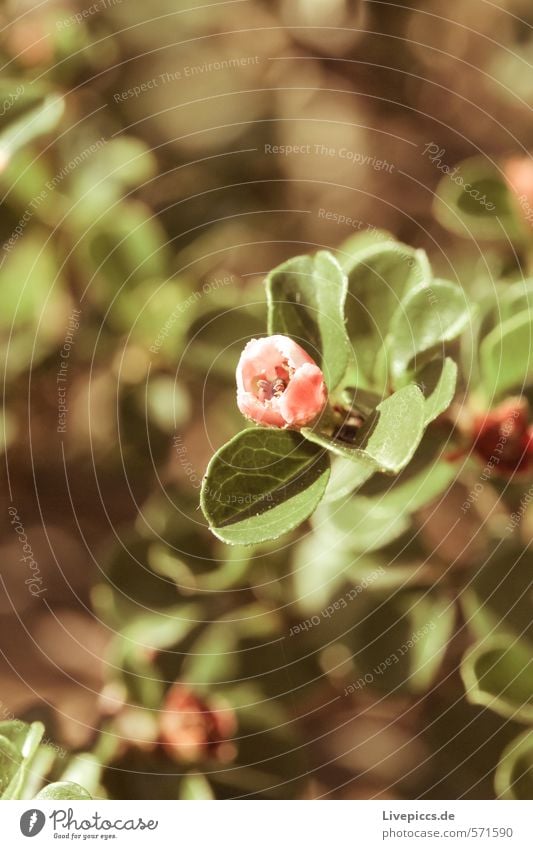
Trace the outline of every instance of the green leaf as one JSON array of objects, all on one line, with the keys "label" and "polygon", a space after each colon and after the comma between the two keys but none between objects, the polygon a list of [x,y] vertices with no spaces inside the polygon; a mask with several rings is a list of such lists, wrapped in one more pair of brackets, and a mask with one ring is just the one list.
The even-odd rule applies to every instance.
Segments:
[{"label": "green leaf", "polygon": [[0,289],[2,293],[2,310],[0,314],[0,356],[6,361],[9,374],[15,377],[31,364],[35,365],[64,339],[69,322],[71,305],[65,292],[54,247],[46,232],[35,228],[17,240],[4,256],[5,261],[0,264]]},{"label": "green leaf", "polygon": [[88,163],[93,183],[100,183],[109,180],[117,184],[122,188],[126,188],[141,185],[157,172],[157,160],[149,145],[134,136],[120,136],[108,142],[105,147],[100,149],[94,159],[89,160]]},{"label": "green leaf", "polygon": [[[91,293],[92,297],[109,307],[112,313],[118,311],[119,315],[113,317],[114,324],[121,320],[121,313],[133,313],[133,318],[127,326],[129,331],[136,331],[135,322],[146,318],[141,313],[147,308],[146,299],[134,287],[141,286],[144,290],[151,289],[148,296],[156,294],[156,278],[164,277],[168,265],[164,231],[157,222],[150,208],[139,202],[123,201],[119,207],[115,205],[112,212],[102,213],[97,225],[87,229],[86,219],[81,221],[75,229],[76,233],[81,231],[82,244],[88,249],[90,262],[95,274],[95,281],[91,281],[91,289],[96,286],[96,291]],[[127,297],[134,299],[134,304],[127,304]],[[79,257],[81,264],[85,262],[83,254]],[[83,214],[87,216],[87,207],[83,206]],[[150,328],[153,339],[154,329],[153,323]],[[73,214],[68,218],[72,227]],[[76,210],[79,217],[82,210]]]},{"label": "green leaf", "polygon": [[395,243],[394,237],[390,232],[374,228],[370,228],[364,231],[359,232],[349,237],[338,249],[339,261],[342,267],[347,270],[351,268],[360,253],[366,249],[375,247],[383,242],[390,243]]},{"label": "green leaf", "polygon": [[[18,719],[13,719],[0,722],[0,735],[6,738],[20,751],[21,751],[28,736],[30,725]],[[44,733],[44,728],[42,725],[41,727]]]},{"label": "green leaf", "polygon": [[353,551],[371,551],[388,544],[405,532],[410,526],[413,513],[439,496],[451,483],[457,475],[453,465],[440,460],[440,444],[427,433],[414,459],[394,478],[378,474],[359,485],[357,495],[347,499],[345,491],[340,493],[337,501],[333,500],[332,495],[319,506],[312,521],[321,534],[327,534],[329,545],[347,546]]},{"label": "green leaf", "polygon": [[143,412],[163,430],[174,435],[178,429],[182,428],[190,415],[191,403],[189,394],[185,387],[169,376],[163,375],[158,375],[143,387],[143,397],[144,405]]},{"label": "green leaf", "polygon": [[157,172],[157,166],[155,157],[146,144],[139,139],[127,136],[121,136],[100,144],[72,174],[72,186],[68,196],[72,198],[73,206],[72,214],[76,219],[85,220],[90,226],[97,220],[99,214],[109,209],[125,193],[126,189],[143,184]]},{"label": "green leaf", "polygon": [[[355,481],[358,485],[357,494],[347,499],[349,477],[339,493],[337,501],[333,497],[333,490],[324,500],[315,513],[313,521],[319,535],[326,536],[330,548],[346,547],[353,551],[371,551],[389,544],[410,528],[412,514],[438,497],[452,482],[456,476],[456,470],[452,464],[441,460],[441,442],[427,431],[414,458],[400,473],[392,478],[377,473],[364,482]],[[336,550],[334,559],[341,557]],[[348,465],[349,461],[342,460],[341,463]]]},{"label": "green leaf", "polygon": [[503,717],[527,723],[533,722],[533,660],[530,649],[518,641],[512,642],[508,639],[500,637],[480,641],[464,656],[461,666],[461,673],[466,691],[467,700],[474,704],[483,705]]},{"label": "green leaf", "polygon": [[245,641],[248,646],[255,641],[263,643],[279,635],[282,626],[279,614],[268,606],[261,603],[252,603],[237,609],[232,609],[230,613],[208,624],[193,643],[187,647],[187,652],[181,671],[181,678],[200,692],[208,691],[211,685],[235,678],[239,674],[240,664],[238,648],[239,641]]},{"label": "green leaf", "polygon": [[329,502],[338,500],[355,491],[374,475],[377,471],[375,464],[362,458],[358,460],[352,456],[346,457],[338,456],[333,459],[330,478],[326,490],[324,501]]},{"label": "green leaf", "polygon": [[237,645],[239,636],[234,624],[219,619],[204,629],[200,636],[188,649],[181,672],[182,678],[199,690],[206,689],[215,684],[237,678],[239,671],[239,666],[237,660]]},{"label": "green leaf", "polygon": [[[444,176],[437,186],[435,201],[435,215],[444,227],[464,237],[495,239],[503,240],[523,238],[525,232],[513,194],[494,165],[481,157],[475,157],[462,161],[455,169],[455,174]],[[450,168],[446,162],[439,164],[453,172],[455,168]]]},{"label": "green leaf", "polygon": [[413,289],[408,293],[392,319],[388,341],[391,374],[394,380],[399,381],[407,373],[417,369],[416,358],[460,335],[470,321],[470,312],[464,293],[458,286],[443,280],[435,280],[430,287],[424,284]]},{"label": "green leaf", "polygon": [[41,800],[92,800],[91,795],[82,787],[76,783],[65,781],[57,781],[49,784],[39,792],[35,798]]},{"label": "green leaf", "polygon": [[346,301],[346,314],[348,335],[354,350],[355,360],[355,373],[357,385],[383,386],[383,376],[380,372],[383,365],[377,358],[387,336],[391,320],[402,300],[412,288],[424,283],[429,284],[432,279],[431,269],[425,253],[396,242],[384,242],[357,253],[346,269],[348,280],[348,293]]},{"label": "green leaf", "polygon": [[198,606],[181,604],[168,608],[163,612],[145,612],[130,620],[123,630],[116,634],[110,645],[109,654],[109,664],[115,675],[118,674],[127,688],[131,700],[155,710],[160,706],[164,693],[164,684],[152,660],[154,653],[179,646],[196,627],[201,618],[201,610]]},{"label": "green leaf", "polygon": [[[342,540],[336,538],[323,527],[301,540],[295,548],[292,567],[293,596],[301,613],[310,613],[321,609],[347,579],[346,572],[353,559],[353,553],[342,545]],[[324,517],[321,504],[319,509]]]},{"label": "green leaf", "polygon": [[454,606],[446,596],[426,595],[410,610],[411,620],[415,634],[419,631],[424,632],[424,627],[427,622],[433,625],[421,639],[417,640],[411,650],[411,665],[410,688],[416,692],[425,692],[430,688],[438,672],[448,645],[453,633],[455,616]]},{"label": "green leaf", "polygon": [[336,546],[348,551],[367,553],[385,546],[403,534],[410,526],[409,518],[399,513],[396,507],[390,507],[372,499],[357,495],[347,499],[322,505],[316,511],[313,523],[320,533],[328,536],[330,549]]},{"label": "green leaf", "polygon": [[425,426],[433,421],[449,407],[455,394],[458,370],[457,365],[451,358],[447,357],[443,360],[434,360],[427,364],[416,376],[425,398]]},{"label": "green leaf", "polygon": [[428,434],[421,445],[416,458],[393,479],[379,475],[374,477],[367,483],[363,484],[358,494],[373,499],[381,505],[395,511],[399,514],[404,513],[412,514],[435,499],[452,483],[456,476],[456,470],[452,464],[441,460],[439,455],[430,459],[419,455],[425,454],[426,442],[430,441]]},{"label": "green leaf", "polygon": [[527,730],[512,741],[503,752],[496,770],[494,780],[496,793],[498,798],[518,800],[533,800],[533,730]]},{"label": "green leaf", "polygon": [[422,438],[424,426],[425,408],[424,398],[418,386],[413,384],[400,390],[381,402],[357,435],[354,443],[345,443],[338,439],[334,439],[308,428],[302,429],[303,436],[342,457],[374,466],[376,470],[389,474],[396,474],[410,462]]},{"label": "green leaf", "polygon": [[29,799],[34,798],[36,794],[42,786],[46,776],[48,775],[53,767],[57,757],[57,747],[45,744],[41,744],[32,759],[31,768],[26,775],[23,791],[20,798]]},{"label": "green leaf", "polygon": [[205,775],[198,773],[190,773],[182,779],[180,790],[180,799],[185,800],[203,800],[207,799],[212,800],[215,798],[211,787],[208,780]]},{"label": "green leaf", "polygon": [[215,568],[196,577],[197,585],[200,591],[220,592],[234,586],[246,583],[246,577],[249,573],[254,553],[249,547],[233,546],[229,548],[221,543],[217,552],[219,560],[214,562]]},{"label": "green leaf", "polygon": [[0,134],[0,151],[3,156],[11,157],[15,152],[36,138],[52,131],[58,124],[64,112],[65,104],[63,98],[53,94],[38,98],[37,104],[32,106],[8,125]]},{"label": "green leaf", "polygon": [[314,511],[324,494],[330,472],[330,464],[328,454],[293,431],[252,428],[240,433],[218,451],[210,462],[202,485],[201,505],[213,533],[227,543],[247,545],[274,539],[298,526]]},{"label": "green leaf", "polygon": [[533,373],[533,316],[528,310],[517,314],[498,325],[482,340],[480,347],[480,364],[484,391],[490,400],[513,389],[522,389],[529,381]]},{"label": "green leaf", "polygon": [[10,741],[18,751],[20,763],[17,770],[12,777],[2,796],[3,799],[18,799],[23,798],[25,785],[32,762],[39,747],[45,729],[42,723],[36,721],[30,725],[16,721],[0,723],[0,733]]},{"label": "green leaf", "polygon": [[331,391],[339,384],[346,370],[349,353],[349,342],[345,330],[344,307],[347,289],[347,279],[336,259],[329,252],[321,251],[313,257],[305,256],[293,258],[271,271],[266,280],[269,315],[268,324],[268,334],[281,334],[289,336],[300,344],[323,370],[327,386]]},{"label": "green leaf", "polygon": [[[387,597],[397,590],[403,591],[424,588],[434,585],[441,575],[440,569],[434,567],[425,560],[414,560],[410,557],[395,556],[393,560],[385,563],[379,552],[359,556],[351,564],[347,573],[352,583],[359,586],[363,582],[368,585],[373,594]],[[409,550],[402,547],[404,551]]]},{"label": "green leaf", "polygon": [[146,612],[129,621],[117,637],[118,645],[125,646],[130,645],[129,651],[137,651],[141,650],[148,654],[170,648],[185,639],[201,618],[201,607],[193,604],[181,604],[166,609],[162,612]]},{"label": "green leaf", "polygon": [[155,616],[158,609],[164,610],[177,602],[179,598],[179,593],[174,583],[160,574],[156,574],[149,564],[150,542],[131,535],[126,546],[115,546],[108,553],[106,560],[106,582],[103,586],[107,589],[113,588],[112,610],[114,616],[124,623],[137,622],[137,617],[150,616],[146,612],[147,607]]},{"label": "green leaf", "polygon": [[505,288],[503,288],[497,299],[495,312],[496,312],[500,321],[504,321],[519,313],[526,311],[533,312],[533,279],[530,278],[519,281],[510,285],[505,284]]},{"label": "green leaf", "polygon": [[19,769],[21,758],[20,752],[10,740],[3,736],[0,736],[0,796],[3,796],[10,783]]},{"label": "green leaf", "polygon": [[97,793],[102,778],[103,766],[99,758],[90,752],[83,752],[72,757],[69,762],[67,767],[60,777],[60,783],[67,784],[83,788],[85,792],[90,794]]}]

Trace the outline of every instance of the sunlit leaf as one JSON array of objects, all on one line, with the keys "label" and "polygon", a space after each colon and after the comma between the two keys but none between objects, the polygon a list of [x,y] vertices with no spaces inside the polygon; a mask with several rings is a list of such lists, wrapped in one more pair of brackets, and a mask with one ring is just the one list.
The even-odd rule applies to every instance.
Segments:
[{"label": "sunlit leaf", "polygon": [[18,150],[35,139],[52,131],[58,124],[63,115],[65,106],[63,98],[55,94],[49,94],[38,98],[36,103],[30,103],[28,109],[21,114],[17,114],[7,127],[0,129],[0,155],[4,158],[9,158]]},{"label": "sunlit leaf", "polygon": [[180,787],[180,798],[183,800],[210,800],[214,799],[213,791],[205,775],[198,773],[190,773],[183,778]]},{"label": "sunlit leaf", "polygon": [[395,242],[394,236],[387,231],[381,230],[377,228],[370,228],[366,230],[358,232],[351,236],[341,244],[337,251],[340,264],[343,268],[348,269],[352,266],[357,257],[361,252],[385,242]]},{"label": "sunlit leaf", "polygon": [[490,399],[514,389],[522,389],[530,380],[533,373],[532,343],[533,337],[533,315],[527,310],[517,314],[498,325],[482,340],[480,347],[480,361],[484,392]]},{"label": "sunlit leaf", "polygon": [[528,723],[533,722],[533,659],[529,648],[519,642],[508,639],[490,638],[478,642],[464,657],[460,668],[468,701],[485,706],[504,717]]},{"label": "sunlit leaf", "polygon": [[520,219],[517,205],[502,175],[492,163],[485,158],[474,157],[463,161],[457,165],[439,161],[437,167],[445,167],[448,172],[440,181],[437,188],[434,207],[436,217],[448,229],[464,237],[473,238],[499,239],[506,242],[511,238],[524,238],[525,231]]},{"label": "sunlit leaf", "polygon": [[322,505],[316,511],[313,522],[315,528],[323,533],[327,532],[330,546],[338,546],[355,552],[369,552],[383,547],[400,536],[408,529],[410,524],[408,516],[399,512],[395,506],[390,507],[375,500],[356,495],[346,499]]},{"label": "sunlit leaf", "polygon": [[[2,310],[0,314],[0,328],[4,331],[0,350],[7,361],[8,373],[14,376],[26,368],[31,360],[34,364],[40,360],[65,337],[69,328],[69,300],[62,288],[63,282],[60,276],[55,252],[46,235],[34,230],[16,239],[12,248],[4,254],[4,260],[0,266],[0,285],[2,292]],[[77,314],[72,324],[80,322]]]},{"label": "sunlit leaf", "polygon": [[470,310],[462,290],[457,286],[442,280],[435,280],[430,286],[424,285],[416,287],[408,293],[392,319],[388,341],[389,358],[391,373],[395,381],[400,380],[406,372],[412,372],[419,366],[421,356],[458,337],[470,321]]},{"label": "sunlit leaf", "polygon": [[356,366],[355,373],[357,384],[382,387],[384,381],[383,364],[377,356],[383,348],[391,320],[402,300],[411,289],[422,284],[430,285],[432,278],[431,269],[425,253],[396,242],[384,242],[357,253],[346,267],[348,278],[348,293],[346,301],[346,313],[348,334],[353,347]]},{"label": "sunlit leaf", "polygon": [[425,426],[429,424],[448,409],[454,397],[456,388],[458,370],[457,365],[449,356],[442,360],[435,360],[427,364],[417,375],[417,380],[425,398]]},{"label": "sunlit leaf", "polygon": [[0,735],[7,739],[18,752],[19,756],[19,762],[18,769],[11,775],[9,783],[2,793],[2,799],[19,799],[24,797],[24,791],[29,771],[42,739],[44,732],[44,726],[39,722],[35,722],[30,725],[12,720],[11,722],[0,723]]},{"label": "sunlit leaf", "polygon": [[82,787],[76,783],[64,781],[50,783],[37,794],[36,799],[43,800],[89,800],[93,797]]},{"label": "sunlit leaf", "polygon": [[11,781],[19,770],[21,759],[21,754],[10,740],[5,737],[0,735],[0,796],[2,796],[7,789]]},{"label": "sunlit leaf", "polygon": [[356,435],[353,443],[348,443],[308,428],[302,429],[302,434],[308,439],[346,459],[352,459],[357,463],[363,462],[366,466],[373,465],[375,469],[390,474],[396,474],[411,460],[419,444],[423,434],[425,411],[424,398],[418,386],[410,385],[398,391],[380,403],[374,412]]}]

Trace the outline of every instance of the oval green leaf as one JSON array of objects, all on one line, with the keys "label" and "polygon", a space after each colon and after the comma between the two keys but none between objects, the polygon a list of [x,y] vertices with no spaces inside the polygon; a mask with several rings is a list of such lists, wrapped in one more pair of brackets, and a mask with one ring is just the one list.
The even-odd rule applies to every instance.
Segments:
[{"label": "oval green leaf", "polygon": [[431,268],[424,251],[412,249],[398,242],[390,241],[378,244],[356,253],[351,263],[347,264],[348,292],[346,303],[347,331],[355,352],[357,384],[382,387],[381,375],[377,373],[380,367],[378,352],[382,349],[389,330],[391,320],[405,295],[414,287],[432,282]]},{"label": "oval green leaf", "polygon": [[416,358],[458,337],[468,325],[470,318],[470,310],[462,289],[444,280],[436,280],[430,286],[424,285],[415,288],[408,293],[392,319],[388,343],[390,372],[394,380],[398,381],[408,372],[416,369]]},{"label": "oval green leaf", "polygon": [[289,260],[271,271],[266,280],[269,316],[268,321],[268,334],[281,334],[289,336],[300,344],[323,370],[327,386],[331,390],[337,386],[344,375],[348,363],[349,343],[345,328],[344,307],[347,289],[347,279],[338,262],[329,252],[321,251],[313,257],[303,256]]},{"label": "oval green leaf", "polygon": [[262,428],[251,428],[240,433],[218,451],[210,462],[202,485],[201,506],[214,534],[226,543],[248,545],[275,539],[298,526],[312,513],[324,495],[330,472],[330,461],[327,453],[295,432]]},{"label": "oval green leaf", "polygon": [[49,784],[39,792],[35,798],[41,800],[92,800],[91,796],[83,787],[73,782],[64,781],[54,782]]},{"label": "oval green leaf", "polygon": [[533,374],[532,342],[533,338],[533,314],[527,310],[513,316],[495,327],[482,341],[480,347],[480,362],[483,385],[485,393],[490,400],[513,389],[522,389],[530,380]]},{"label": "oval green leaf", "polygon": [[412,384],[400,390],[381,402],[358,433],[354,443],[347,443],[310,429],[303,429],[302,434],[308,439],[347,459],[352,459],[360,465],[364,464],[374,466],[375,470],[390,474],[396,474],[407,465],[413,456],[422,438],[424,429],[425,407],[424,397],[418,386]]},{"label": "oval green leaf", "polygon": [[437,185],[434,209],[436,217],[444,227],[464,237],[495,239],[507,241],[525,236],[525,228],[520,219],[518,205],[500,173],[494,165],[482,157],[472,157],[453,167],[442,161],[437,153],[437,157],[430,160],[446,174]]}]

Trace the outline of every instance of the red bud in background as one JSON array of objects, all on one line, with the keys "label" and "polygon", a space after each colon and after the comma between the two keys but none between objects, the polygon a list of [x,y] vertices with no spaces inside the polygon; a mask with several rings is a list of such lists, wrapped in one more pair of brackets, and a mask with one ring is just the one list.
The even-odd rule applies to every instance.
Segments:
[{"label": "red bud in background", "polygon": [[494,472],[503,476],[510,476],[516,473],[528,471],[533,465],[533,427],[528,424],[529,410],[527,400],[519,398],[510,398],[495,408],[474,418],[472,429],[474,440],[473,450],[482,460],[494,467]]},{"label": "red bud in background", "polygon": [[204,700],[195,695],[188,687],[180,683],[175,683],[166,695],[160,719],[160,739],[166,752],[172,759],[182,762],[197,762],[207,758],[214,758],[224,762],[232,760],[236,752],[235,747],[228,739],[236,732],[236,718],[233,709],[224,703],[211,698]]}]

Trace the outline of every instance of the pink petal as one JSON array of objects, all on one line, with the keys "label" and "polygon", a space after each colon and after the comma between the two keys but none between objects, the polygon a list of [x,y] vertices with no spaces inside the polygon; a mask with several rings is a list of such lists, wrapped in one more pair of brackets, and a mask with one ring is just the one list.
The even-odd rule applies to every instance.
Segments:
[{"label": "pink petal", "polygon": [[242,414],[249,419],[263,425],[281,428],[286,426],[286,422],[277,408],[263,404],[251,392],[237,392],[237,404]]},{"label": "pink petal", "polygon": [[294,374],[285,391],[279,400],[279,411],[288,425],[302,427],[314,420],[323,409],[326,402],[326,391],[321,370],[314,364],[304,363]]},{"label": "pink petal", "polygon": [[268,338],[274,341],[283,359],[287,360],[292,368],[297,369],[305,363],[316,365],[315,361],[307,353],[301,346],[289,337],[281,335],[274,335]]},{"label": "pink petal", "polygon": [[241,355],[236,373],[238,391],[253,392],[257,391],[256,380],[259,375],[264,375],[266,379],[272,381],[276,376],[276,367],[282,364],[283,357],[272,337],[253,339],[248,342]]},{"label": "pink petal", "polygon": [[279,334],[268,337],[250,340],[245,347],[241,355],[236,372],[236,378],[238,391],[257,392],[256,380],[259,375],[263,375],[267,380],[272,381],[277,377],[276,368],[283,366],[286,360],[293,370],[306,363],[314,365],[314,361],[298,344],[288,337]]}]

